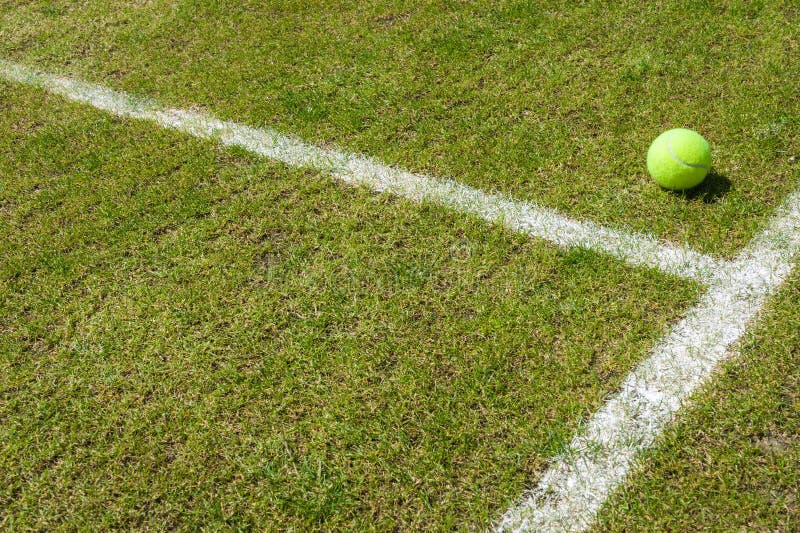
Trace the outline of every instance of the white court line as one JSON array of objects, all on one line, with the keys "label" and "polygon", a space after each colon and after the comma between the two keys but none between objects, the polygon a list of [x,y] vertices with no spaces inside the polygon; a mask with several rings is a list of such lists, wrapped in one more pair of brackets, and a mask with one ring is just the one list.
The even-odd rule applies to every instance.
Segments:
[{"label": "white court line", "polygon": [[221,121],[206,114],[161,108],[151,102],[88,83],[35,72],[30,68],[0,60],[0,78],[38,87],[120,116],[151,120],[163,126],[244,149],[295,166],[311,167],[329,172],[345,182],[387,192],[416,201],[429,201],[494,222],[502,223],[515,230],[565,247],[581,246],[604,252],[634,264],[709,283],[709,288],[696,307],[660,341],[651,354],[624,382],[620,391],[596,413],[561,458],[557,459],[536,487],[503,516],[497,528],[512,530],[582,530],[589,526],[610,492],[624,480],[638,452],[651,445],[692,391],[705,382],[760,309],[766,299],[787,277],[800,247],[800,195],[792,196],[768,227],[732,262],[719,261],[688,249],[665,244],[643,234],[620,232],[591,223],[574,221],[554,211],[513,200],[498,194],[490,194],[450,181],[405,172],[358,155],[318,148],[270,130],[262,130]]},{"label": "white court line", "polygon": [[622,483],[640,451],[651,445],[693,391],[710,379],[712,372],[727,355],[729,347],[741,337],[766,300],[788,278],[800,248],[800,192],[790,197],[766,229],[751,242],[728,268],[717,275],[700,301],[656,346],[649,357],[628,376],[618,393],[597,411],[560,457],[555,459],[536,487],[505,513],[497,525],[497,530],[518,531],[582,531],[591,526],[596,514],[611,492]]},{"label": "white court line", "polygon": [[240,147],[253,153],[297,167],[311,167],[328,173],[349,184],[365,186],[377,192],[386,192],[418,202],[431,202],[496,223],[503,224],[514,231],[543,239],[562,247],[584,247],[611,255],[637,266],[655,268],[667,273],[703,282],[710,280],[726,263],[690,249],[661,241],[644,234],[613,229],[590,222],[573,220],[551,209],[517,201],[498,193],[487,193],[448,179],[439,179],[398,169],[357,154],[316,147],[268,129],[258,129],[220,120],[208,114],[160,107],[151,101],[138,98],[94,84],[39,72],[26,66],[0,59],[0,78],[41,88],[71,100],[84,103],[119,116],[155,121],[162,126],[203,138],[217,139],[223,145]]}]

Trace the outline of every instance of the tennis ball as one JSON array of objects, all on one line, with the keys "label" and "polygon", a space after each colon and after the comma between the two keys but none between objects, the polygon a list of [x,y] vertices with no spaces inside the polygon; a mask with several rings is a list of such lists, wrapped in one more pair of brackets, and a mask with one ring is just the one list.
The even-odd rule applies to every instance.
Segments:
[{"label": "tennis ball", "polygon": [[664,132],[655,139],[650,146],[647,156],[647,169],[654,180],[664,188],[672,190],[685,190],[696,186],[703,181],[710,168],[711,162],[710,148],[706,140],[698,133],[690,129],[678,128]]}]

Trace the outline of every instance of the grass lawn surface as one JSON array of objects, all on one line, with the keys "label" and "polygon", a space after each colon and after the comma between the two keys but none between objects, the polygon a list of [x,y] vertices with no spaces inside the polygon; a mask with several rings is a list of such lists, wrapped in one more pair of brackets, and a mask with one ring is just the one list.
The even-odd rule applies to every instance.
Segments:
[{"label": "grass lawn surface", "polygon": [[726,366],[716,382],[706,388],[678,424],[668,430],[657,448],[643,458],[647,466],[634,472],[627,486],[607,504],[596,531],[800,531],[800,508],[798,502],[800,486],[800,366],[800,277],[797,273],[763,314],[762,322],[743,343],[742,354]]},{"label": "grass lawn surface", "polygon": [[[257,126],[270,126],[318,144],[332,143],[416,171],[451,177],[486,190],[498,190],[606,224],[628,226],[711,252],[729,256],[746,243],[781,199],[800,185],[796,169],[800,156],[800,99],[796,98],[800,73],[800,16],[795,2],[519,2],[420,2],[174,1],[73,3],[0,1],[0,53],[6,58],[96,81],[178,107],[202,107],[225,118]],[[646,175],[645,154],[650,142],[662,131],[675,127],[697,128],[712,144],[714,173],[702,187],[687,195],[665,193]]]},{"label": "grass lawn surface", "polygon": [[0,523],[15,527],[208,527],[280,524],[284,527],[380,528],[459,527],[490,522],[533,481],[549,457],[560,450],[581,419],[589,415],[696,295],[695,287],[583,251],[564,253],[547,244],[513,235],[470,218],[344,187],[311,172],[291,170],[138,122],[120,120],[30,89],[0,84],[1,247],[0,280],[0,372]]},{"label": "grass lawn surface", "polygon": [[[171,529],[278,527],[282,529],[461,529],[486,527],[537,480],[550,459],[697,299],[698,286],[583,250],[564,251],[453,212],[341,185],[327,175],[284,166],[142,122],[122,120],[31,88],[0,84],[0,529]],[[791,1],[456,2],[140,1],[81,2],[0,0],[0,58],[115,88],[174,107],[202,110],[239,123],[274,129],[315,144],[358,152],[408,170],[444,177],[557,209],[571,217],[644,232],[730,258],[757,233],[782,199],[800,187],[800,9]],[[601,514],[596,530],[797,530],[798,444],[798,277],[796,272],[742,343],[743,355],[728,364],[660,440]],[[645,151],[659,132],[676,127],[696,128],[711,143],[714,169],[704,185],[688,193],[663,192],[645,173]]]}]

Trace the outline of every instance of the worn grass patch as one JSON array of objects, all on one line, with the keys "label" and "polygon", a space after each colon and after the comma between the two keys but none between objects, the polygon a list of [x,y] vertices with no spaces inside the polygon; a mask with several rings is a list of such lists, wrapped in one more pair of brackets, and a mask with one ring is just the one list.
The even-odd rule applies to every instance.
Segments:
[{"label": "worn grass patch", "polygon": [[[800,100],[795,95],[800,74],[797,7],[791,2],[559,2],[354,2],[223,2],[158,0],[150,2],[111,2],[80,4],[64,1],[0,2],[0,55],[86,78],[181,107],[201,106],[224,117],[256,126],[270,125],[315,143],[334,143],[412,170],[453,177],[484,189],[496,189],[602,223],[629,226],[714,253],[731,255],[747,241],[783,197],[798,186]],[[715,172],[701,188],[687,195],[661,191],[646,175],[645,156],[648,145],[661,131],[678,126],[696,128],[712,143]]]},{"label": "worn grass patch", "polygon": [[696,295],[696,288],[682,281],[631,268],[585,250],[565,252],[449,212],[341,186],[324,176],[286,168],[144,123],[117,119],[30,89],[0,83],[0,373],[0,524],[17,528],[210,527],[279,524],[287,528],[451,528],[490,522],[536,478],[546,459],[560,450],[582,418],[590,414]]},{"label": "worn grass patch", "polygon": [[596,531],[626,531],[647,530],[670,531],[797,531],[800,527],[800,509],[798,503],[800,480],[800,350],[800,309],[797,304],[800,296],[800,277],[796,273],[786,287],[765,310],[759,325],[743,343],[742,354],[725,366],[721,376],[694,400],[694,404],[662,438],[659,446],[643,458],[647,467],[634,472],[627,486],[607,504]]}]

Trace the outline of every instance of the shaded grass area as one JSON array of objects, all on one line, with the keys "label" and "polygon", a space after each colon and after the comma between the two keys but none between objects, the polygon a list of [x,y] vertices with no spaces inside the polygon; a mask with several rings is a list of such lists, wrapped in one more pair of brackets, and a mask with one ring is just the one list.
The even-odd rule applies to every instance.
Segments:
[{"label": "shaded grass area", "polygon": [[646,468],[635,472],[630,482],[606,507],[597,531],[799,531],[798,489],[800,485],[800,369],[800,277],[798,273],[765,311],[758,326],[743,344],[742,355],[726,365],[723,374],[697,398],[678,423],[667,431],[657,449],[646,457]]},{"label": "shaded grass area", "polygon": [[491,521],[536,478],[546,459],[561,449],[581,419],[591,413],[697,294],[693,286],[580,250],[568,253],[437,208],[423,207],[339,185],[316,173],[285,168],[143,123],[120,120],[33,90],[0,83],[0,444],[0,525],[15,528],[147,528],[249,526],[364,528],[462,527]]},{"label": "shaded grass area", "polygon": [[[796,98],[800,18],[794,1],[613,2],[413,2],[181,1],[74,3],[62,1],[0,1],[0,55],[94,80],[179,106],[202,106],[227,118],[258,126],[269,125],[318,143],[331,142],[413,170],[452,177],[482,188],[499,190],[605,224],[624,225],[728,256],[746,243],[777,203],[798,185],[800,101]],[[661,131],[678,126],[698,129],[713,145],[715,178],[692,194],[670,194],[659,189],[645,173],[646,147]]]}]

